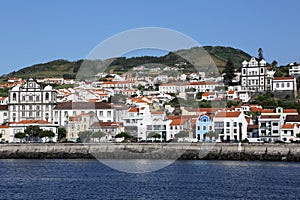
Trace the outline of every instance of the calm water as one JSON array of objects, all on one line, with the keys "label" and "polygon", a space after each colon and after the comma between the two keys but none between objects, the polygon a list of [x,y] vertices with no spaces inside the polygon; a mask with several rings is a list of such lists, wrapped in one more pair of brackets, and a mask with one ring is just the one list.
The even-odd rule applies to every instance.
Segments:
[{"label": "calm water", "polygon": [[3,199],[287,199],[300,199],[300,163],[262,162],[230,161],[177,161],[171,165],[158,171],[142,174],[134,174],[126,173],[114,170],[102,164],[96,160],[79,160],[0,160],[0,198]]}]

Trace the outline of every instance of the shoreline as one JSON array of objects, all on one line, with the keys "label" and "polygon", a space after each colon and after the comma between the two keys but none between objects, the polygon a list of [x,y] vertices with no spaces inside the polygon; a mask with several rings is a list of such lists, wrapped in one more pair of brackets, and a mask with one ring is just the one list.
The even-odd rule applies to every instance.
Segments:
[{"label": "shoreline", "polygon": [[144,143],[91,143],[87,144],[75,143],[54,143],[44,144],[33,143],[29,144],[0,144],[0,159],[73,159],[77,158],[90,159],[96,158],[99,159],[165,159],[188,160],[247,160],[270,161],[283,161],[300,162],[300,144],[249,144],[227,143]]}]

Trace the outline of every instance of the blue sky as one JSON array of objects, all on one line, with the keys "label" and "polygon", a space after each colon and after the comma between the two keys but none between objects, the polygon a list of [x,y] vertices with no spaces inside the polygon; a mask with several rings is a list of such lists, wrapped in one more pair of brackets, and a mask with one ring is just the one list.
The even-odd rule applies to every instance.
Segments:
[{"label": "blue sky", "polygon": [[300,43],[300,16],[299,11],[300,1],[288,1],[271,0],[261,1],[256,0],[246,1],[231,0],[223,1],[210,0],[180,1],[155,0],[147,1],[136,0],[84,1],[68,0],[34,1],[30,0],[22,1],[9,0],[0,2],[0,75],[34,64],[59,59],[75,60],[85,58],[93,48],[106,39],[115,34],[130,29],[144,27],[159,27],[172,29],[188,35],[202,45],[216,45],[229,46],[241,49],[250,54],[256,56],[258,48],[263,48],[265,58],[269,63],[276,59],[281,65],[296,61],[300,62],[300,55],[299,51]]}]

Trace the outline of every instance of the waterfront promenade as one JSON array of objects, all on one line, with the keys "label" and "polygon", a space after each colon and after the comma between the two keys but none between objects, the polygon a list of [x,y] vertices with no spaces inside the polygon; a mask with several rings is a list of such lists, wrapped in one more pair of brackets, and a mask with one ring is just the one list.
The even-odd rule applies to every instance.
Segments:
[{"label": "waterfront promenade", "polygon": [[87,144],[77,143],[50,143],[46,144],[38,143],[31,143],[27,144],[2,144],[0,147],[0,159],[13,158],[42,159],[63,158],[67,159],[78,158],[116,159],[176,159],[199,160],[255,160],[278,161],[300,161],[300,144],[261,144],[217,143],[91,143]]}]

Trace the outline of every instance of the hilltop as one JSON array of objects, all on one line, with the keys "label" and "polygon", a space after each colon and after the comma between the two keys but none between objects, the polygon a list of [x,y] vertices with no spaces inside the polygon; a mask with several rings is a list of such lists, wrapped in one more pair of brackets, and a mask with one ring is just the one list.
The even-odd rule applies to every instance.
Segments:
[{"label": "hilltop", "polygon": [[[199,51],[203,50],[199,47],[195,47],[190,49],[180,50],[173,52],[171,52],[163,56],[158,57],[154,56],[145,56],[128,58],[122,57],[114,59],[106,71],[113,69],[115,73],[123,73],[131,69],[136,66],[148,63],[159,63],[165,65],[172,66],[179,66],[175,64],[183,62],[187,63],[184,67],[183,72],[191,72],[195,70],[192,66],[196,66],[195,65],[203,67],[206,64],[203,61],[202,56],[199,56]],[[21,69],[2,76],[0,78],[2,81],[10,77],[18,77],[26,79],[30,77],[34,78],[57,77],[71,78],[75,78],[78,71],[80,67],[85,60],[80,59],[76,61],[60,60],[56,60],[45,63],[37,64],[27,67]],[[229,47],[217,46],[206,46],[202,48],[210,55],[210,56],[213,61],[221,72],[222,72],[226,63],[229,57],[233,62],[235,68],[240,69],[242,60],[247,60],[251,58],[250,55],[241,50]],[[95,61],[87,61],[84,63],[89,63],[90,67],[95,67],[104,62],[97,60]],[[180,56],[186,55],[196,61],[192,64],[190,63]]]}]

